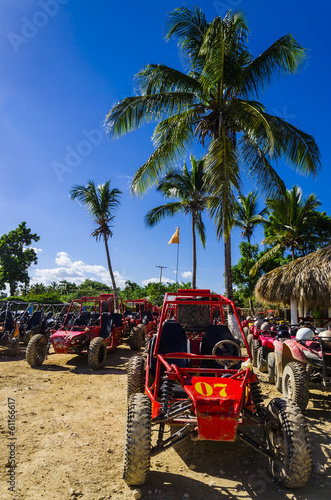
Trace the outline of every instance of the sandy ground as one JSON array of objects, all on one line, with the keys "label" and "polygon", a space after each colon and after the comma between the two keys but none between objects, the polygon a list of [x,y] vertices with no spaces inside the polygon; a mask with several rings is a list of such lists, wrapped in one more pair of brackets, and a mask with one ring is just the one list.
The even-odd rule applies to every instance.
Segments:
[{"label": "sandy ground", "polygon": [[[18,358],[10,359],[0,353],[0,500],[62,500],[78,498],[93,500],[134,498],[134,488],[129,488],[121,478],[126,420],[126,364],[134,353],[124,345],[108,355],[105,369],[99,372],[91,372],[87,367],[86,359],[76,356],[51,354],[40,369],[32,369],[26,362],[23,347]],[[314,500],[331,498],[331,449],[330,394],[316,389],[311,391],[311,399],[306,413],[311,434],[314,471],[305,487],[297,490],[282,490],[267,475],[266,459],[240,441],[233,443],[194,442],[186,441],[152,459],[150,479],[147,484],[139,488],[144,499],[154,500],[249,499],[270,500],[281,499]],[[15,491],[10,491],[8,460],[11,451],[16,460]],[[279,396],[275,388],[267,383],[266,375],[261,374],[262,386],[266,399]],[[15,426],[8,428],[8,401],[15,406]]]}]

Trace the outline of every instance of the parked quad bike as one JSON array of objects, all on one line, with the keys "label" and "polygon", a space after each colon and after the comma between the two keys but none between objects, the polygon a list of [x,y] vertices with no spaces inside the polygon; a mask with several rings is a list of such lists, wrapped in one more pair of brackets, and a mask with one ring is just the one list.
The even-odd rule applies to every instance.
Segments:
[{"label": "parked quad bike", "polygon": [[[275,342],[275,361],[278,373],[282,379],[282,388],[283,396],[293,401],[304,411],[308,405],[309,399],[309,386],[316,384],[321,384],[325,387],[330,388],[331,384],[331,331],[327,330],[315,335],[311,332],[310,339],[294,338],[282,342]],[[297,333],[300,337],[300,328]]]},{"label": "parked quad bike", "polygon": [[[128,402],[125,452],[124,459],[124,478],[128,485],[134,486],[143,484],[149,479],[151,457],[186,439],[234,442],[238,438],[267,458],[269,472],[279,485],[292,488],[304,486],[311,472],[311,456],[309,436],[305,419],[297,405],[292,401],[276,398],[264,407],[258,380],[252,369],[251,353],[239,322],[237,312],[233,302],[208,290],[178,290],[177,294],[166,294],[157,334],[150,340],[146,356],[134,356],[129,363],[127,387]],[[239,343],[230,332],[225,322],[224,307],[231,307],[238,324],[248,356],[242,356]],[[246,425],[255,426],[260,429],[262,437],[254,439],[245,432]],[[213,324],[214,316],[221,317],[221,324]],[[152,442],[152,431],[156,431],[157,443]],[[166,430],[171,429],[171,436]]]}]

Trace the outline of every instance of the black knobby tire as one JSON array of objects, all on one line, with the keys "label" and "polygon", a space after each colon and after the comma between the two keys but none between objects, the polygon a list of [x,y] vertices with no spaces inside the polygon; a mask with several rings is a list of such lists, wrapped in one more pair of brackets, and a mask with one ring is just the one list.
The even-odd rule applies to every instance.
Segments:
[{"label": "black knobby tire", "polygon": [[252,363],[254,367],[257,367],[257,362],[258,350],[260,346],[260,344],[259,340],[252,340],[251,345],[252,357],[253,355]]},{"label": "black knobby tire", "polygon": [[19,337],[16,337],[11,339],[8,347],[8,355],[12,357],[14,357],[18,356],[19,352]]},{"label": "black knobby tire", "polygon": [[309,398],[309,385],[308,378],[305,365],[301,363],[297,362],[291,362],[286,364],[283,371],[282,388],[284,397],[294,401],[299,407],[303,411],[305,410],[308,404]]},{"label": "black knobby tire", "polygon": [[144,484],[147,480],[150,468],[151,446],[151,402],[148,396],[140,393],[136,393],[131,396],[128,404],[125,453],[124,460],[124,466],[123,477],[127,484],[134,486]]},{"label": "black knobby tire", "polygon": [[97,370],[101,369],[105,366],[107,354],[107,345],[105,340],[101,337],[95,337],[90,343],[88,350],[88,367],[93,370]]},{"label": "black knobby tire", "polygon": [[128,364],[127,377],[127,398],[129,399],[132,394],[139,393],[144,393],[145,383],[145,359],[141,356],[133,356],[130,360]]},{"label": "black knobby tire", "polygon": [[263,359],[263,348],[262,346],[258,348],[257,355],[257,366],[258,370],[262,373],[266,373],[268,371],[267,362],[267,361]]},{"label": "black knobby tire", "polygon": [[24,334],[22,338],[22,341],[25,346],[27,346],[33,335],[33,330],[27,330]]},{"label": "black knobby tire", "polygon": [[47,340],[45,336],[41,334],[37,334],[32,336],[28,344],[26,351],[26,359],[28,363],[31,367],[41,366],[45,359],[47,355]]},{"label": "black knobby tire", "polygon": [[143,344],[143,333],[142,329],[138,327],[134,327],[131,331],[130,333],[129,340],[129,345],[131,349],[132,350],[140,350]]},{"label": "black knobby tire", "polygon": [[275,353],[273,352],[269,352],[268,355],[267,359],[268,379],[269,383],[274,384],[275,384]]},{"label": "black knobby tire", "polygon": [[305,485],[311,472],[312,461],[311,454],[311,448],[307,423],[299,407],[292,401],[280,398],[276,398],[271,400],[268,406],[268,410],[271,414],[272,420],[266,428],[266,439],[267,449],[275,454],[275,459],[269,459],[269,472],[273,478],[279,485],[291,488],[301,487]]}]

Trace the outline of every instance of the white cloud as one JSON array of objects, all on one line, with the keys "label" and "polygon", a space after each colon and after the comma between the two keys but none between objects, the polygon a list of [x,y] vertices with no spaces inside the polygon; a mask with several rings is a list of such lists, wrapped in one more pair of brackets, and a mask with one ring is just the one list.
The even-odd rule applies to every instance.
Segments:
[{"label": "white cloud", "polygon": [[181,272],[181,276],[186,279],[191,279],[193,275],[194,274],[190,271],[186,271],[182,273]]},{"label": "white cloud", "polygon": [[[144,287],[150,283],[159,283],[160,281],[160,279],[158,278],[149,278],[151,279],[144,280],[141,282]],[[170,279],[168,278],[162,277],[162,283],[166,284],[167,283],[175,283],[175,280]]]},{"label": "white cloud", "polygon": [[[55,262],[59,267],[48,269],[37,269],[34,271],[34,275],[31,281],[33,283],[40,282],[48,285],[53,281],[58,281],[65,280],[79,284],[83,282],[86,278],[100,281],[111,286],[111,282],[108,269],[100,265],[96,265],[86,264],[82,261],[72,261],[70,257],[67,253],[62,251],[57,253],[55,260]],[[117,285],[122,288],[124,288],[126,279],[118,271],[114,271],[115,280]]]}]

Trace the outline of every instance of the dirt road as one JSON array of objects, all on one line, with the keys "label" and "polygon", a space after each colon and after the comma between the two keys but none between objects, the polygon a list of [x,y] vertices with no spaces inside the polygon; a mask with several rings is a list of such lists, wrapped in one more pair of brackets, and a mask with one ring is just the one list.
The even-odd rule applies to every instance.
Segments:
[{"label": "dirt road", "polygon": [[[121,347],[107,356],[106,368],[99,372],[91,372],[87,367],[86,359],[75,356],[51,354],[39,370],[30,368],[24,359],[24,348],[18,358],[10,359],[0,353],[0,500],[62,500],[79,498],[91,500],[115,499],[124,500],[134,498],[134,488],[130,489],[121,478],[126,420],[126,365],[133,353],[128,347]],[[314,472],[305,487],[298,490],[282,490],[268,477],[265,458],[240,441],[234,443],[184,442],[152,459],[150,479],[147,484],[139,488],[143,499],[154,500],[248,499],[269,500],[291,499],[296,500],[319,500],[331,498],[331,424],[330,420],[331,396],[325,392],[314,389],[306,414],[310,428],[313,452]],[[11,452],[17,465],[13,479],[16,491],[9,491],[10,470],[7,463]],[[279,396],[274,386],[269,386],[265,375],[260,375],[266,399]],[[8,401],[15,410],[15,421],[8,427]]]}]

